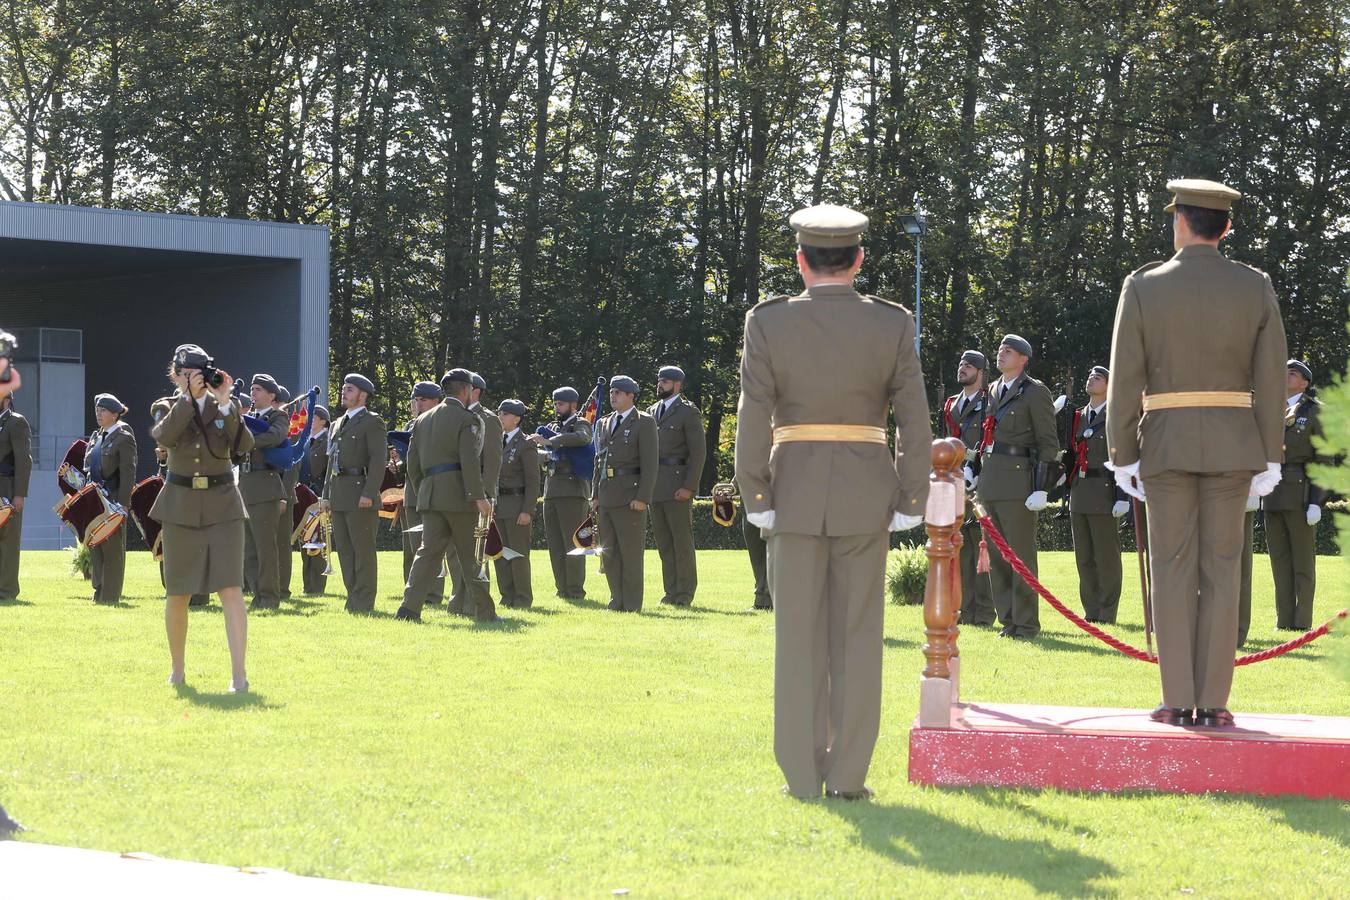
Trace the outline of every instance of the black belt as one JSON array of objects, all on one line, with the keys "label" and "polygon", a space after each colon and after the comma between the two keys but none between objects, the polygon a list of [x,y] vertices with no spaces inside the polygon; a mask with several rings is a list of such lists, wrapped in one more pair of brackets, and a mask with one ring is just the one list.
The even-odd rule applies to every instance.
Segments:
[{"label": "black belt", "polygon": [[666,457],[666,458],[658,458],[658,464],[662,466],[681,466],[687,464],[687,458]]},{"label": "black belt", "polygon": [[628,468],[606,468],[605,473],[607,477],[613,477],[625,475],[633,475],[640,474],[642,468],[638,467],[632,467]]},{"label": "black belt", "polygon": [[221,485],[234,483],[234,476],[232,472],[202,476],[186,476],[171,472],[166,475],[167,483],[190,488],[196,490],[202,490]]},{"label": "black belt", "polygon": [[444,473],[457,471],[461,471],[461,464],[456,462],[435,465],[423,470],[423,477]]},{"label": "black belt", "polygon": [[348,468],[339,468],[335,469],[335,474],[339,476],[364,476],[368,473],[365,467],[350,467]]},{"label": "black belt", "polygon": [[498,494],[502,496],[521,495],[525,494],[525,488],[521,487],[517,488],[499,487]]},{"label": "black belt", "polygon": [[989,447],[986,452],[988,454],[1001,455],[1015,457],[1030,457],[1032,452],[1031,448],[1011,445],[1004,443],[995,441]]}]

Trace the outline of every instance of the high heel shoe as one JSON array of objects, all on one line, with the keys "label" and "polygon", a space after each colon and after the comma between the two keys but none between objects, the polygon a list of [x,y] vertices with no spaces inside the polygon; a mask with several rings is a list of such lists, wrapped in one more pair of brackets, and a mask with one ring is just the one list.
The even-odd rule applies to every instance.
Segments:
[{"label": "high heel shoe", "polygon": [[228,693],[235,694],[249,693],[249,683],[246,679],[242,685],[243,686],[237,686],[232,683],[228,689]]}]

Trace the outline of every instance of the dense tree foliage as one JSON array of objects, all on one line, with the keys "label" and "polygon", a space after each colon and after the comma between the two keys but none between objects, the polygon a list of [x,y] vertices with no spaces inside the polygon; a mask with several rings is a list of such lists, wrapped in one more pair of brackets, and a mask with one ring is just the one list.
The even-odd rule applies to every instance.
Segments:
[{"label": "dense tree foliage", "polygon": [[826,0],[0,0],[0,197],[324,224],[332,233],[331,331],[333,372],[369,371],[390,408],[412,382],[459,363],[484,371],[496,397],[519,395],[537,409],[552,386],[625,371],[649,383],[659,362],[682,363],[716,442],[734,411],[740,324],[751,303],[797,285],[787,214],[815,199],[851,203],[871,215],[865,288],[912,305],[915,250],[898,219],[921,203],[932,223],[924,244],[922,355],[934,399],[949,388],[961,347],[992,349],[1002,332],[1021,332],[1039,348],[1034,370],[1060,390],[1106,359],[1119,282],[1135,266],[1171,253],[1163,184],[1171,177],[1216,177],[1244,191],[1228,253],[1270,272],[1283,302],[1292,351],[1336,372],[1345,366],[1346,257],[1350,257],[1350,3],[1345,0]]}]

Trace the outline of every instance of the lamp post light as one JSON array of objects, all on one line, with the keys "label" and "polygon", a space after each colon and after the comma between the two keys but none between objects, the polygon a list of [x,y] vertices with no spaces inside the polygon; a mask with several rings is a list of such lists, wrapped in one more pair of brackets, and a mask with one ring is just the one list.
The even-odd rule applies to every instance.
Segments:
[{"label": "lamp post light", "polygon": [[928,223],[920,204],[916,203],[915,213],[901,216],[901,224],[905,233],[914,237],[916,245],[915,282],[915,303],[914,310],[916,331],[915,338],[915,345],[916,355],[919,355],[921,340],[921,288],[922,266],[922,241],[927,229]]}]

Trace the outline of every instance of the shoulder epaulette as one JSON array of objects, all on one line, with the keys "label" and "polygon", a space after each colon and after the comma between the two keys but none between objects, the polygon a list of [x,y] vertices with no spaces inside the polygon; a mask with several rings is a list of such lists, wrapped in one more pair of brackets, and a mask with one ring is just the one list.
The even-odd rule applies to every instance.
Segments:
[{"label": "shoulder epaulette", "polygon": [[1134,270],[1131,274],[1136,275],[1140,274],[1162,265],[1166,262],[1164,259],[1147,263]]},{"label": "shoulder epaulette", "polygon": [[754,308],[759,308],[785,301],[790,299],[791,295],[785,293],[773,296],[756,304]]},{"label": "shoulder epaulette", "polygon": [[882,304],[889,307],[897,309],[906,313],[912,312],[901,303],[894,301],[875,295],[862,295],[871,302]]},{"label": "shoulder epaulette", "polygon": [[1237,260],[1229,260],[1251,270],[1259,275],[1263,277],[1268,277],[1266,272],[1251,264]]}]

